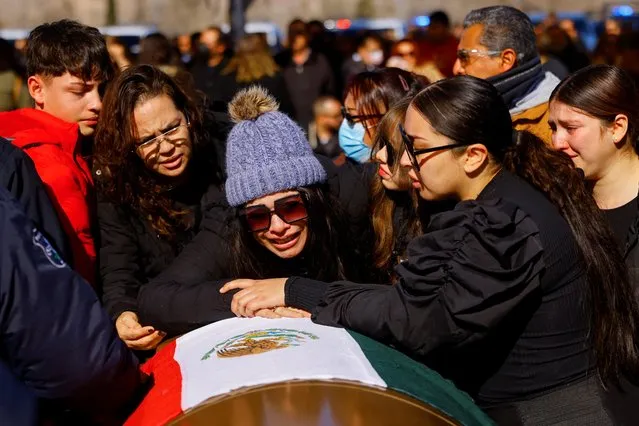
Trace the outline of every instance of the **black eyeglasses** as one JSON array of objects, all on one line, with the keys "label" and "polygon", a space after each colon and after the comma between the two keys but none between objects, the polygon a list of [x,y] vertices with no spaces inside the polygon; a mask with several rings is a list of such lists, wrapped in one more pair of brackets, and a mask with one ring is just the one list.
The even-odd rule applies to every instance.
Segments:
[{"label": "black eyeglasses", "polygon": [[380,114],[358,115],[351,115],[343,105],[341,109],[343,116],[347,121],[350,126],[352,126],[356,123],[372,119],[377,119],[382,118],[385,114]]},{"label": "black eyeglasses", "polygon": [[241,209],[239,213],[240,218],[246,227],[252,232],[259,232],[269,229],[271,224],[272,215],[275,214],[286,223],[290,224],[308,218],[307,209],[301,194],[297,194],[285,197],[275,201],[273,210],[262,204],[246,207]]},{"label": "black eyeglasses", "polygon": [[381,136],[378,136],[376,142],[373,152],[375,153],[378,152],[384,148],[386,148],[386,162],[389,167],[393,169],[394,163],[396,158],[395,151],[391,143],[385,138]]},{"label": "black eyeglasses", "polygon": [[445,145],[434,147],[416,150],[414,148],[414,138],[408,135],[404,128],[400,123],[399,129],[409,157],[414,168],[418,171],[420,170],[420,166],[418,162],[416,156],[432,152],[460,147],[469,146],[466,144],[462,144],[460,143]]}]

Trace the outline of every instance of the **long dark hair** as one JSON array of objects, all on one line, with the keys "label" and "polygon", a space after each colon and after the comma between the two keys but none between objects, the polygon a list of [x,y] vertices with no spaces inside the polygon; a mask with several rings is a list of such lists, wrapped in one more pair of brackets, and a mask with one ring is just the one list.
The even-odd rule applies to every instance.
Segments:
[{"label": "long dark hair", "polygon": [[203,113],[176,83],[172,78],[155,67],[148,65],[138,65],[124,70],[109,86],[103,100],[103,106],[95,139],[94,158],[95,166],[101,173],[97,183],[99,191],[108,200],[116,204],[129,207],[144,219],[149,219],[154,230],[163,237],[170,240],[174,239],[176,230],[189,228],[191,224],[186,218],[186,212],[175,208],[171,193],[171,183],[163,181],[161,177],[149,170],[135,152],[136,136],[136,128],[133,116],[135,107],[140,103],[161,95],[166,95],[172,99],[177,109],[184,114],[189,124],[193,153],[191,161],[188,167],[189,181],[194,185],[201,185],[204,191],[209,184],[222,182],[222,171],[217,167],[215,151],[209,140],[211,135],[203,125]]},{"label": "long dark hair", "polygon": [[[421,230],[421,226],[416,207],[417,203],[415,191],[389,191],[383,186],[381,178],[377,175],[372,179],[371,188],[371,196],[372,224],[374,232],[373,262],[375,267],[382,272],[390,272],[396,262],[392,259],[393,251],[397,243],[399,231],[396,227],[393,219],[396,208],[400,205],[406,210],[407,215],[405,224],[407,232],[407,237],[416,237]],[[391,174],[400,173],[405,169],[400,167],[399,160],[403,154],[404,150],[399,131],[399,125],[403,123],[410,101],[410,96],[398,102],[390,108],[378,126],[374,142],[373,155],[385,145],[389,145],[394,152],[395,162],[390,170]]]},{"label": "long dark hair", "polygon": [[639,93],[633,79],[625,70],[609,65],[592,65],[575,72],[560,83],[554,90],[550,98],[550,102],[557,101],[583,111],[587,114],[600,120],[605,124],[611,124],[619,113],[628,116],[628,128],[624,139],[620,142],[621,146],[631,146],[635,153],[639,154]]},{"label": "long dark hair", "polygon": [[312,185],[314,186],[296,188],[304,198],[308,213],[308,238],[300,259],[295,259],[296,270],[292,271],[288,269],[289,262],[281,260],[258,243],[250,232],[244,228],[240,220],[233,220],[230,240],[233,253],[232,276],[256,279],[275,278],[287,272],[292,273],[298,273],[303,268],[310,278],[326,281],[333,281],[347,278],[345,268],[348,266],[341,255],[347,253],[346,238],[344,238],[346,228],[338,201],[334,199],[325,185]]},{"label": "long dark hair", "polygon": [[437,82],[424,90],[413,100],[411,106],[417,109],[437,132],[459,143],[485,145],[490,155],[490,162],[497,170],[500,166],[523,178],[545,194],[550,201],[557,206],[573,232],[586,268],[588,287],[587,310],[590,314],[592,340],[598,371],[602,380],[618,384],[622,376],[636,378],[639,371],[639,354],[637,344],[637,327],[639,316],[626,266],[606,223],[584,182],[583,175],[563,153],[552,150],[532,134],[520,132],[513,134],[510,113],[495,88],[489,83],[473,77],[463,76]]}]

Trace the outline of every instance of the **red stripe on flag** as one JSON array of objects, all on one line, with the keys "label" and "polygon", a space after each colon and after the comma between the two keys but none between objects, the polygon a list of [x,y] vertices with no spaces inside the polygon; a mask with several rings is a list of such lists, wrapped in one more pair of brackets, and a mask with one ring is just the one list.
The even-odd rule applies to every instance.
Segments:
[{"label": "red stripe on flag", "polygon": [[174,358],[176,346],[176,340],[161,349],[157,354],[141,367],[142,371],[153,377],[154,384],[142,402],[131,416],[127,420],[124,426],[155,426],[163,425],[172,420],[182,413],[181,401],[182,391],[182,377],[180,367]]}]

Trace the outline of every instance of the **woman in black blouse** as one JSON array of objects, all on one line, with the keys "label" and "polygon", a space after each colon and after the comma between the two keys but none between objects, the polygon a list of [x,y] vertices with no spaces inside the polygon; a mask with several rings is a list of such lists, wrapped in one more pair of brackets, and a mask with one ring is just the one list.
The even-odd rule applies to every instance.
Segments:
[{"label": "woman in black blouse", "polygon": [[[438,82],[423,90],[411,103],[402,129],[407,151],[401,159],[421,197],[428,200],[453,198],[459,201],[454,210],[433,217],[425,234],[409,244],[408,260],[396,268],[401,281],[393,287],[364,285],[345,282],[324,283],[300,277],[260,281],[238,280],[221,289],[244,288],[234,296],[233,309],[236,314],[251,316],[256,309],[286,304],[311,311],[315,322],[330,325],[342,325],[399,348],[430,365],[464,389],[500,424],[548,424],[562,421],[568,424],[631,424],[632,411],[639,401],[637,391],[624,380],[639,378],[636,335],[638,315],[628,277],[615,244],[584,185],[582,178],[567,156],[551,150],[530,134],[512,134],[510,115],[494,87],[480,79],[464,76]],[[629,393],[621,396],[614,384],[622,382]],[[610,387],[604,395],[596,374]]]}]

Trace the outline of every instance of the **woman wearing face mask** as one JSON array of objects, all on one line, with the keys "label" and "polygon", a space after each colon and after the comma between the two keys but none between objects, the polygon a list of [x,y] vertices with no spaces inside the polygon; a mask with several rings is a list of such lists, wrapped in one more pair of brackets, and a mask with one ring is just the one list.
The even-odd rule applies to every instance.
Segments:
[{"label": "woman wearing face mask", "polygon": [[[339,201],[365,197],[364,182],[350,177],[348,184],[335,176],[330,159],[323,164],[314,155],[301,129],[286,115],[278,111],[276,101],[262,88],[254,87],[240,91],[229,105],[230,116],[237,123],[228,137],[226,159],[228,177],[225,186],[226,208],[209,209],[205,213],[203,229],[167,271],[140,290],[139,301],[140,319],[173,336],[233,315],[230,310],[230,297],[219,294],[220,279],[239,277],[262,278],[299,274],[329,281],[348,278],[355,279],[371,268],[360,261],[354,247],[359,236],[352,232],[351,209]],[[211,226],[211,215],[217,215],[217,224]]]},{"label": "woman wearing face mask", "polygon": [[381,38],[373,33],[363,35],[358,44],[356,52],[346,61],[342,67],[342,75],[344,84],[348,84],[350,79],[363,72],[368,72],[376,70],[380,68],[384,62],[384,46]]},{"label": "woman wearing face mask", "polygon": [[364,163],[370,161],[373,143],[378,123],[391,106],[403,98],[411,91],[415,92],[429,83],[425,78],[397,68],[388,68],[380,70],[361,73],[351,79],[345,90],[343,113],[344,118],[339,130],[338,135],[340,146],[350,160],[359,163]]},{"label": "woman wearing face mask", "polygon": [[[342,325],[398,347],[431,366],[471,394],[482,408],[500,424],[634,424],[639,392],[624,380],[639,378],[637,330],[639,315],[627,274],[612,238],[572,161],[529,134],[513,134],[508,109],[491,83],[471,77],[456,77],[427,86],[410,104],[402,131],[407,149],[401,160],[421,198],[428,200],[458,199],[455,209],[433,217],[425,234],[410,242],[408,260],[396,268],[400,280],[396,286],[374,286],[340,282],[329,284],[300,277],[260,281],[240,280],[227,284],[222,290],[245,288],[234,295],[233,311],[250,317],[256,310],[285,304],[312,311],[314,322],[331,325]],[[604,391],[599,380],[609,386]]]},{"label": "woman wearing face mask", "polygon": [[164,332],[149,326],[143,326],[138,319],[137,296],[140,288],[166,268],[198,230],[204,195],[219,192],[223,173],[215,166],[214,135],[204,130],[201,112],[169,76],[153,66],[143,65],[125,69],[109,87],[105,96],[101,116],[103,125],[98,128],[95,144],[95,161],[99,195],[98,213],[101,241],[99,252],[104,304],[114,320],[120,337],[133,349],[145,350],[154,348],[163,337]]},{"label": "woman wearing face mask", "polygon": [[639,297],[639,200],[637,196],[639,189],[639,95],[631,76],[621,69],[606,65],[595,65],[576,72],[561,83],[552,94],[550,105],[550,122],[553,143],[556,148],[566,153],[583,172],[592,190],[593,195],[615,235],[624,259],[629,267],[636,293]]}]

